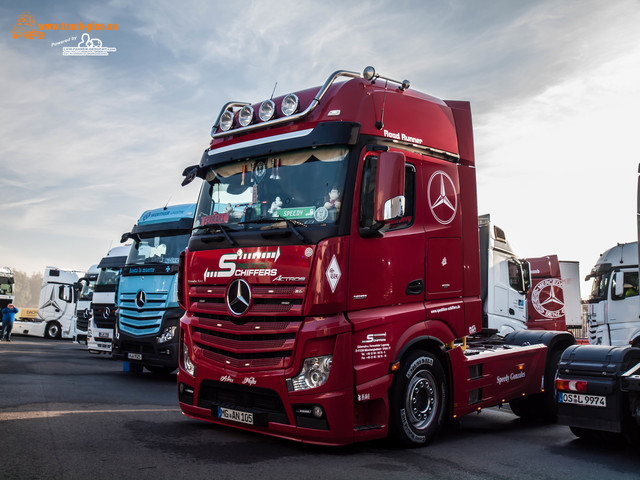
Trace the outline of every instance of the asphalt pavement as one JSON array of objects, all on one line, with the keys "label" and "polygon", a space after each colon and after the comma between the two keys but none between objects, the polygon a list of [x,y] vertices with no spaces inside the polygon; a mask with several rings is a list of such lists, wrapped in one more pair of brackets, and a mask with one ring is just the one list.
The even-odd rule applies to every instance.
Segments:
[{"label": "asphalt pavement", "polygon": [[508,408],[484,410],[480,415],[472,414],[450,425],[437,441],[425,448],[400,449],[384,441],[334,448],[311,446],[217,426],[183,416],[178,406],[175,375],[161,376],[147,372],[136,374],[124,373],[122,363],[108,357],[90,354],[84,347],[73,342],[14,336],[13,341],[0,343],[0,479],[135,479],[190,479],[323,479],[548,479],[581,480],[613,478],[623,480],[640,478],[640,456],[637,450],[625,445],[593,445],[577,440],[565,426],[527,424],[513,415]]}]

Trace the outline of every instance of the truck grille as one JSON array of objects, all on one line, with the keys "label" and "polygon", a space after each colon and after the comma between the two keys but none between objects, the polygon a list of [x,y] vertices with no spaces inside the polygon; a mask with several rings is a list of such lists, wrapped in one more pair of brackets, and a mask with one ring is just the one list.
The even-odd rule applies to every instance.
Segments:
[{"label": "truck grille", "polygon": [[112,304],[94,304],[92,312],[94,322],[97,328],[108,329],[114,329],[115,325],[116,316],[115,315],[116,306]]},{"label": "truck grille", "polygon": [[88,328],[89,320],[90,317],[86,318],[79,316],[78,316],[76,321],[77,329],[82,332],[87,332]]},{"label": "truck grille", "polygon": [[149,293],[146,294],[146,303],[142,308],[138,308],[136,304],[136,293],[122,293],[119,298],[119,326],[120,330],[134,336],[152,335],[158,333],[161,327],[163,317],[166,307],[168,296],[168,291]]},{"label": "truck grille", "polygon": [[203,358],[215,364],[224,365],[239,370],[285,368],[291,363],[297,333],[303,323],[302,308],[305,286],[251,286],[252,299],[250,307],[245,316],[237,317],[229,316],[225,300],[226,286],[198,286],[189,288],[191,310],[194,314],[194,321],[192,325],[192,336],[195,346],[201,349]]},{"label": "truck grille", "polygon": [[198,325],[193,327],[192,332],[194,344],[201,349],[205,358],[214,363],[226,365],[238,370],[245,369],[268,368],[284,368],[288,365],[293,353],[296,335],[303,322],[302,317],[243,317],[244,324],[239,324],[235,317],[200,314]]}]

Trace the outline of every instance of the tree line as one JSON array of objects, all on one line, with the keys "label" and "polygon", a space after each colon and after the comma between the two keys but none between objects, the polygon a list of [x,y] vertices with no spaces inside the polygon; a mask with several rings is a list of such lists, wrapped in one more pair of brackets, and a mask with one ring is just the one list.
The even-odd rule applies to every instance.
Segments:
[{"label": "tree line", "polygon": [[38,308],[39,304],[39,300],[43,277],[43,273],[34,273],[29,275],[25,272],[14,270],[14,292],[15,296],[14,303],[18,308]]}]

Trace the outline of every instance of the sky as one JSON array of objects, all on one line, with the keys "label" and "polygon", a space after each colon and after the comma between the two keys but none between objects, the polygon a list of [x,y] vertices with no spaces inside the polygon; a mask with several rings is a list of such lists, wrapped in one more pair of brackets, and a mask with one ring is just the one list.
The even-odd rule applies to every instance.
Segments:
[{"label": "sky", "polygon": [[[640,0],[436,1],[308,1],[304,0],[222,1],[3,1],[0,5],[0,167],[0,264],[30,273],[42,272],[47,265],[82,270],[98,262],[146,210],[170,204],[196,203],[200,181],[181,188],[182,169],[198,162],[210,139],[210,129],[224,103],[232,101],[258,102],[270,96],[277,81],[276,95],[322,84],[333,70],[361,71],[370,64],[383,76],[411,80],[411,88],[443,99],[471,101],[473,115],[479,214],[490,213],[492,220],[504,230],[516,254],[525,258],[555,254],[562,260],[579,261],[583,278],[604,251],[617,243],[636,241],[637,120],[640,102]],[[64,56],[64,47],[76,47],[84,30],[46,31],[43,39],[12,38],[12,30],[23,11],[30,11],[37,23],[117,25],[117,30],[92,31],[89,35],[114,51],[103,57]],[[588,284],[581,284],[581,295],[587,296]]]}]

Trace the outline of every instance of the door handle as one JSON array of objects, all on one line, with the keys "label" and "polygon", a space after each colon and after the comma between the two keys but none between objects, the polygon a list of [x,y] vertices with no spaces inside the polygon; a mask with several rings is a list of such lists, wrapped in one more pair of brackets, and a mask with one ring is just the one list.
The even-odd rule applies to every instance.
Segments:
[{"label": "door handle", "polygon": [[418,279],[410,282],[409,283],[406,288],[406,294],[409,295],[417,295],[421,294],[424,290],[424,283],[422,279]]}]

